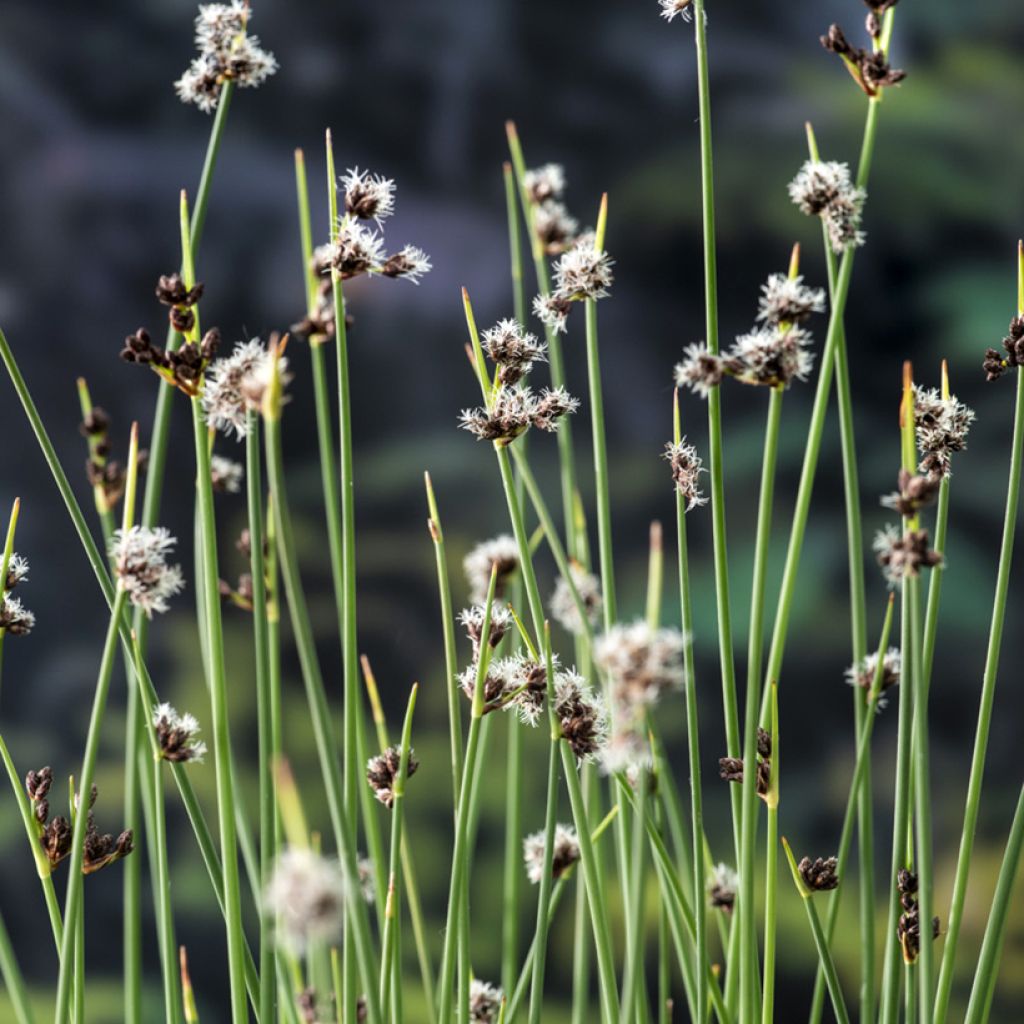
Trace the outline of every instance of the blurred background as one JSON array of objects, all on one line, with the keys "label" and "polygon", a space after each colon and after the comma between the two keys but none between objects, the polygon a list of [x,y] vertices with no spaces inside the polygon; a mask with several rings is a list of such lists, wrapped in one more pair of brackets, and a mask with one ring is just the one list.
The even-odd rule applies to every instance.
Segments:
[{"label": "blurred background", "polygon": [[[340,167],[365,166],[398,180],[398,211],[386,227],[390,245],[421,244],[436,268],[417,289],[403,282],[361,281],[349,288],[356,453],[360,650],[371,658],[394,726],[412,681],[424,684],[414,741],[423,766],[410,788],[410,830],[438,949],[450,851],[442,646],[421,473],[432,471],[450,548],[457,603],[465,599],[460,559],[476,541],[508,530],[500,485],[489,450],[455,427],[457,412],[476,398],[465,360],[460,286],[468,286],[482,325],[512,314],[502,167],[505,118],[517,120],[529,163],[564,163],[571,211],[591,224],[602,190],[610,192],[609,249],[617,261],[614,295],[599,308],[621,614],[642,613],[648,523],[673,517],[672,485],[659,453],[670,434],[672,368],[684,345],[703,338],[698,146],[692,29],[662,22],[655,0],[441,0],[433,2],[256,3],[252,26],[281,67],[262,90],[237,93],[229,117],[197,269],[206,286],[202,317],[232,340],[283,329],[302,316],[304,300],[292,170],[293,148],[306,149],[319,242],[327,235],[322,139],[331,126]],[[931,701],[938,913],[945,918],[960,826],[994,583],[1009,453],[1013,383],[985,384],[979,361],[1015,311],[1015,241],[1024,230],[1022,16],[1013,0],[974,5],[935,0],[899,5],[893,59],[909,78],[886,97],[847,318],[867,533],[886,522],[876,497],[895,485],[900,362],[912,357],[920,382],[938,385],[940,359],[948,358],[954,391],[979,413],[967,453],[956,460],[946,583]],[[156,380],[117,359],[122,337],[142,324],[162,338],[163,312],[152,296],[157,276],[178,266],[177,190],[195,188],[211,121],[177,101],[172,84],[191,58],[193,4],[180,0],[95,6],[7,4],[0,46],[0,109],[7,141],[0,156],[0,318],[85,510],[91,510],[74,384],[80,374],[113,418],[116,454],[123,456],[133,418],[149,433]],[[865,7],[857,0],[792,0],[788,4],[709,4],[723,342],[751,327],[762,279],[785,268],[793,241],[803,242],[806,280],[825,285],[819,227],[788,203],[785,186],[805,158],[804,121],[814,122],[824,158],[856,161],[866,100],[817,38],[835,20],[860,44]],[[22,497],[17,547],[32,563],[22,596],[39,620],[32,635],[6,643],[0,727],[21,772],[50,763],[58,779],[77,769],[106,616],[98,590],[11,388],[0,384],[0,509]],[[824,855],[835,850],[852,763],[846,556],[837,422],[833,410],[825,440],[781,687],[783,829],[799,851]],[[1021,585],[1013,584],[956,994],[964,1000],[1021,776]],[[340,695],[340,667],[320,499],[308,353],[292,345],[295,379],[284,422],[292,500],[329,689]],[[724,389],[726,483],[735,627],[745,637],[765,394],[735,386]],[[708,510],[689,516],[709,832],[717,853],[725,847],[727,790],[715,777],[722,739]],[[222,1020],[223,943],[192,836],[172,796],[172,869],[179,939],[189,947],[204,1020]],[[50,935],[13,798],[0,800],[0,905],[31,983],[43,992],[55,978]],[[474,875],[474,970],[485,979],[498,974],[503,752],[497,741]],[[88,881],[90,1023],[119,1021],[120,865]],[[154,625],[149,665],[162,695],[210,721],[196,650],[191,589]],[[786,401],[769,595],[776,593],[814,385],[795,386]],[[782,884],[779,1019],[806,1012],[814,952],[797,899]],[[177,403],[163,522],[182,538],[181,561],[191,575],[192,454],[185,399]],[[226,608],[237,755],[255,755],[255,706],[246,615]],[[293,647],[286,645],[287,747],[301,777],[312,822],[326,826]],[[99,825],[120,829],[123,688],[117,684],[100,761]],[[993,1020],[1024,1020],[1024,910],[1011,918]],[[887,861],[896,714],[886,712],[875,731],[878,865]],[[556,922],[549,975],[554,1023],[570,988],[571,913]],[[225,577],[246,568],[230,543],[244,524],[244,497],[219,498]],[[683,772],[683,702],[673,697],[662,718],[672,758]],[[704,404],[686,395],[683,428],[707,456]],[[875,565],[868,566],[870,633],[877,636],[887,594]],[[856,986],[855,929],[839,927],[838,952],[842,976]],[[532,453],[555,505],[554,441],[538,438]],[[581,336],[565,342],[571,390],[586,390]],[[586,498],[591,493],[588,417],[573,422]],[[161,1015],[153,930],[147,930],[151,1020]],[[530,781],[526,831],[541,827],[540,776]],[[192,774],[212,809],[213,771]],[[679,597],[666,587],[665,620],[675,621]]]}]

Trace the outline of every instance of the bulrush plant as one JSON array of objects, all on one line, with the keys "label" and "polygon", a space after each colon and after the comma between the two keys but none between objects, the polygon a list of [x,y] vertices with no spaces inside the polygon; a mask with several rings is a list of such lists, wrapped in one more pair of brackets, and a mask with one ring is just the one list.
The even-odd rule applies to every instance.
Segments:
[{"label": "bulrush plant", "polygon": [[[13,1021],[82,1024],[94,1019],[86,975],[95,873],[123,872],[122,936],[101,936],[123,956],[123,1020],[279,1024],[498,1024],[769,1023],[804,1013],[776,997],[780,941],[816,951],[805,978],[809,1020],[851,1020],[929,1024],[990,1021],[1024,836],[1024,789],[1015,811],[991,903],[968,904],[1024,465],[1024,247],[1018,250],[1016,303],[1006,337],[978,355],[996,392],[1017,371],[1005,518],[960,841],[950,891],[937,870],[929,725],[944,576],[962,555],[947,548],[954,479],[976,414],[954,396],[945,362],[937,386],[919,383],[906,363],[878,505],[888,520],[872,542],[879,572],[868,575],[846,319],[856,258],[871,258],[869,172],[885,105],[914,81],[889,63],[897,0],[867,0],[865,46],[832,25],[821,41],[851,75],[866,118],[858,164],[823,158],[810,125],[787,192],[766,200],[822,221],[821,252],[794,250],[748,302],[750,330],[728,341],[720,331],[706,0],[651,0],[666,32],[694,31],[700,165],[679,173],[701,181],[705,331],[685,327],[662,449],[643,453],[675,498],[675,541],[651,526],[646,601],[634,608],[619,590],[612,528],[621,491],[611,473],[597,313],[615,295],[618,266],[604,245],[615,207],[602,195],[591,231],[570,212],[561,164],[529,165],[517,127],[508,123],[504,175],[512,290],[480,330],[469,282],[451,313],[466,322],[467,373],[440,405],[469,457],[491,448],[507,516],[486,524],[456,574],[440,514],[446,500],[426,473],[427,538],[435,554],[440,617],[427,613],[437,643],[398,723],[388,723],[370,662],[359,651],[355,500],[361,423],[353,417],[346,283],[357,277],[424,280],[432,261],[418,246],[388,247],[383,232],[399,197],[392,178],[354,166],[339,176],[330,131],[326,136],[327,223],[313,229],[305,154],[294,152],[300,252],[291,332],[258,339],[204,324],[200,240],[233,94],[284,70],[249,31],[253,10],[241,1],[201,7],[194,27],[198,54],[175,86],[181,99],[214,116],[199,188],[178,198],[179,268],[153,268],[156,304],[167,310],[167,338],[158,344],[144,324],[126,336],[120,355],[156,393],[150,437],[132,425],[124,458],[119,422],[76,382],[94,521],[84,512],[2,331],[0,356],[109,608],[83,754],[34,751],[0,749],[31,857],[7,864],[8,875],[36,870],[56,955],[56,991],[33,992],[20,965],[47,963],[53,952],[23,949],[0,916],[0,965]],[[836,652],[835,686],[816,690],[816,704],[851,699],[854,752],[838,836],[797,860],[787,839],[805,827],[786,805],[785,661],[800,567],[832,396],[839,419],[849,574],[850,649]],[[303,417],[315,422],[341,681],[322,668],[292,516],[282,432]],[[737,654],[725,484],[724,406],[742,384],[766,404],[744,660]],[[181,865],[168,843],[168,798],[181,802],[222,932],[224,984],[193,977],[177,935]],[[195,525],[192,572],[176,564],[177,539],[160,523],[171,431],[172,402],[191,410]],[[178,712],[150,636],[170,609],[183,617],[187,590],[209,705]],[[22,597],[41,582],[14,545],[21,504],[13,503],[0,564],[0,656],[8,633],[30,647],[35,619]],[[810,418],[791,427],[805,439],[796,492],[777,503],[786,394],[813,390]],[[714,594],[694,592],[688,532],[691,517],[709,517]],[[288,619],[306,705],[284,730],[282,619]],[[225,603],[253,646],[251,678],[228,662],[222,618]],[[449,814],[411,815],[431,771],[441,769]],[[476,854],[501,820],[502,879],[484,878]],[[126,676],[123,747],[115,764],[111,724],[123,697],[112,685],[119,656]],[[666,547],[675,561],[679,619],[669,623],[663,606]],[[417,701],[447,706],[448,739],[430,737]],[[102,799],[95,780],[124,772],[123,816]],[[310,747],[320,783],[294,781],[288,757]],[[227,538],[221,502],[245,500],[245,532]],[[547,447],[558,465],[557,493],[548,493],[532,468]],[[496,812],[484,787],[504,749],[504,806]],[[255,765],[242,755],[243,706],[256,710]],[[717,637],[694,636],[696,602],[715,607]],[[313,410],[287,401],[291,381],[312,374]],[[572,991],[560,991],[547,972],[556,958],[571,960]],[[415,855],[426,840],[445,851],[443,878]],[[891,811],[890,857],[877,863],[875,827]],[[160,963],[160,1001],[144,984],[145,949]],[[893,758],[872,749],[880,719],[896,734]],[[837,943],[840,904],[849,889],[857,921]],[[683,432],[707,407],[707,451]],[[587,373],[580,396],[566,385],[570,353]],[[769,592],[769,553],[784,551],[778,595]],[[241,800],[243,776],[253,766],[258,794],[254,809]],[[722,699],[723,735],[709,733],[710,702]],[[197,798],[197,774],[212,776],[213,808]],[[572,953],[554,949],[553,930],[572,928]],[[979,949],[964,924],[969,913],[986,924]],[[697,644],[706,645],[718,671],[697,670]],[[957,786],[942,781],[943,804],[953,805]],[[780,883],[780,851],[796,892]]]}]

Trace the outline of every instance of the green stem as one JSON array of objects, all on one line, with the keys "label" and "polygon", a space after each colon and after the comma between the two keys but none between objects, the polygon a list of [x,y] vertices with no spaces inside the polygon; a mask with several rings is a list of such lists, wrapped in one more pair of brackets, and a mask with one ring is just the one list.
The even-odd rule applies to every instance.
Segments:
[{"label": "green stem", "polygon": [[8,931],[2,917],[0,917],[0,968],[16,1020],[20,1024],[34,1024],[35,1020],[24,981]]},{"label": "green stem", "polygon": [[979,809],[998,667],[1005,617],[1019,501],[1024,441],[1024,375],[1018,374],[1007,498],[994,602],[982,686],[960,844],[936,1000],[935,1024],[945,1024],[953,981],[957,947],[963,918]]},{"label": "green stem", "polygon": [[[260,456],[260,422],[257,412],[251,411],[247,414],[246,455],[246,486],[250,552],[250,566],[253,589],[252,611],[257,705],[257,727],[259,799],[259,874],[260,890],[265,892],[271,876],[276,852],[276,791],[273,776],[273,710],[270,686],[269,649],[269,627],[267,615],[267,580],[265,560],[264,497]],[[259,1019],[265,1022],[273,1022],[276,1014],[276,965],[270,916],[259,914],[260,999]]]},{"label": "green stem", "polygon": [[1014,885],[1024,846],[1024,788],[1022,788],[1008,838],[977,966],[965,1020],[965,1024],[981,1024],[988,1020],[993,996],[1007,920],[1010,908]]},{"label": "green stem", "polygon": [[[576,530],[574,503],[577,489],[571,424],[564,418],[557,433],[562,504],[567,546],[573,557],[579,558],[586,539]],[[506,126],[511,160],[519,189],[522,211],[530,240],[538,291],[543,297],[550,294],[550,276],[543,247],[533,228],[533,207],[523,184],[526,171],[526,165],[520,141],[514,125],[509,121]],[[552,386],[556,388],[566,386],[566,379],[562,341],[558,332],[545,325],[545,337],[547,344]]]},{"label": "green stem", "polygon": [[544,639],[544,648],[550,733],[544,838],[543,864],[538,891],[537,914],[533,945],[534,951],[529,1010],[529,1024],[540,1024],[543,1005],[543,992],[549,917],[549,906],[553,884],[553,860],[558,798],[557,793],[560,725],[554,713],[555,688],[554,681],[555,672],[550,640],[550,629],[545,622]]},{"label": "green stem", "polygon": [[[704,826],[699,721],[699,702],[696,688],[695,661],[693,642],[693,598],[690,580],[685,498],[676,492],[676,508],[679,582],[682,632],[684,639],[685,697],[691,807],[691,878],[694,915],[694,977],[700,978],[703,964],[708,961],[705,887],[703,861]],[[707,993],[704,985],[697,985],[695,995],[695,1017],[698,1022],[705,1022],[707,1013]],[[674,404],[673,441],[678,444],[681,440],[678,398],[677,393]]]},{"label": "green stem", "polygon": [[[837,854],[838,868],[841,880],[845,879],[850,847],[852,842],[855,812],[859,813],[860,797],[868,780],[871,761],[871,739],[877,715],[878,701],[884,669],[884,658],[888,647],[893,615],[894,600],[891,594],[883,626],[877,653],[876,668],[870,691],[865,695],[859,686],[855,688],[858,701],[863,703],[862,725],[858,734],[855,765],[843,818]],[[825,934],[827,942],[832,942],[838,919],[841,899],[845,886],[841,884],[830,896],[826,913]],[[820,967],[816,979],[810,1019],[814,1021],[820,1020],[825,996],[825,979]]]},{"label": "green stem", "polygon": [[812,934],[818,954],[819,962],[825,976],[834,1011],[839,1024],[849,1024],[849,1017],[835,965],[815,908],[812,894],[803,883],[791,850],[784,837],[782,843],[793,875],[794,883],[803,900]]},{"label": "green stem", "polygon": [[197,590],[202,586],[205,615],[205,637],[209,658],[208,666],[221,859],[223,869],[227,920],[229,977],[233,1023],[245,1022],[247,1012],[243,960],[243,938],[234,788],[231,767],[230,729],[219,588],[216,529],[211,480],[208,432],[198,399],[193,399],[193,425],[195,441],[197,499],[201,533],[203,580],[197,583]]},{"label": "green stem", "polygon": [[[264,432],[269,483],[272,495],[278,555],[314,731],[314,736],[336,844],[346,879],[354,891],[359,887],[354,833],[344,812],[343,798],[336,765],[337,747],[304,592],[299,573],[290,513],[285,486],[280,424],[280,381],[275,379],[264,402]],[[370,1024],[382,1024],[365,903],[355,900],[350,903],[347,919],[352,925],[351,935]]]},{"label": "green stem", "polygon": [[88,814],[86,810],[94,778],[102,723],[104,718],[118,640],[118,625],[125,602],[124,592],[119,590],[115,599],[105,641],[98,675],[81,771],[78,780],[79,807],[74,819],[71,853],[69,857],[69,872],[63,919],[67,924],[62,935],[56,1004],[54,1024],[68,1024],[74,975],[75,926],[83,899],[83,882],[84,844]]},{"label": "green stem", "polygon": [[764,602],[779,433],[784,392],[780,389],[772,389],[769,399],[757,520],[748,647],[748,668],[744,725],[744,779],[742,787],[742,846],[739,870],[740,886],[737,924],[740,928],[740,1019],[753,1021],[758,1017],[756,916],[754,904],[754,883],[758,809],[757,778],[757,737],[761,666],[763,651]]},{"label": "green stem", "polygon": [[778,873],[778,824],[780,753],[779,744],[777,686],[773,684],[771,710],[771,761],[767,803],[767,829],[765,895],[765,926],[762,1013],[761,1018],[762,1024],[771,1024],[774,1019],[774,1006],[776,955],[776,932]]},{"label": "green stem", "polygon": [[393,787],[392,825],[389,858],[389,880],[382,947],[379,985],[382,1020],[391,1020],[392,1000],[400,998],[400,986],[395,985],[396,966],[401,960],[401,950],[397,935],[400,918],[401,860],[404,799],[410,753],[412,721],[415,709],[418,686],[414,683],[409,699],[402,732],[399,769]]},{"label": "green stem", "polygon": [[[729,590],[721,416],[720,388],[713,388],[708,397],[709,439],[709,471],[711,495],[715,586],[727,754],[731,757],[741,757],[742,740],[740,730],[737,698]],[[719,352],[716,242],[709,67],[704,0],[694,0],[694,19],[697,62],[699,116],[700,127],[704,281],[707,346],[711,353]],[[741,860],[741,801],[739,792],[730,791],[736,861]]]}]

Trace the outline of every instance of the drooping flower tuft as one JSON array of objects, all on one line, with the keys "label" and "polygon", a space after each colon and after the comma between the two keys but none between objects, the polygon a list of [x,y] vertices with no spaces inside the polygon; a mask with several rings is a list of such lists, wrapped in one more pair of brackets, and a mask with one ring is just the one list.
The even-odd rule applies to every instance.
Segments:
[{"label": "drooping flower tuft", "polygon": [[151,618],[154,612],[162,613],[168,610],[168,599],[183,589],[184,581],[180,566],[167,564],[167,558],[178,541],[163,527],[152,528],[135,525],[126,530],[118,529],[111,538],[110,551],[119,585],[126,593],[129,601]]}]

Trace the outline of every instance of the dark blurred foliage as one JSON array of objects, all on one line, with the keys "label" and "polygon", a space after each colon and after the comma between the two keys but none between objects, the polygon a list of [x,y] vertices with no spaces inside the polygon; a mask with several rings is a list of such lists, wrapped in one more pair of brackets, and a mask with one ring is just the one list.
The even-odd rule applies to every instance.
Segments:
[{"label": "dark blurred foliage", "polygon": [[[464,356],[459,286],[469,287],[482,324],[511,313],[502,175],[505,118],[517,120],[530,162],[564,162],[573,212],[588,223],[604,190],[612,197],[608,245],[617,261],[614,298],[600,307],[622,614],[641,610],[648,522],[672,518],[671,484],[658,454],[670,431],[671,369],[684,344],[703,337],[698,148],[692,33],[684,24],[660,22],[654,0],[450,1],[258,4],[253,26],[282,69],[259,93],[239,93],[230,116],[199,259],[204,319],[235,339],[285,327],[300,315],[303,295],[292,174],[292,148],[307,150],[319,237],[326,237],[322,136],[332,126],[340,166],[369,166],[399,180],[399,207],[387,235],[426,247],[436,268],[420,288],[380,280],[351,287],[361,647],[373,661],[394,724],[412,680],[424,682],[415,743],[424,766],[411,788],[411,822],[428,910],[441,913],[449,851],[440,633],[421,472],[430,469],[437,488],[461,600],[460,557],[477,540],[507,528],[490,452],[454,427],[457,410],[475,398]],[[977,704],[1005,489],[1013,383],[984,384],[978,363],[1014,311],[1014,243],[1024,229],[1021,45],[1024,25],[1014,1],[906,3],[899,5],[894,60],[910,77],[885,99],[866,219],[869,242],[858,256],[847,320],[867,531],[885,521],[874,497],[895,484],[900,361],[912,357],[922,382],[938,384],[939,359],[949,358],[954,390],[979,412],[968,453],[957,460],[932,719],[939,914],[948,898]],[[148,431],[156,382],[116,359],[121,337],[142,324],[162,331],[154,280],[177,264],[177,190],[195,188],[210,120],[176,101],[171,85],[191,55],[190,3],[7,5],[0,49],[0,100],[6,141],[0,161],[0,318],[87,510],[74,380],[85,374],[123,449],[132,418]],[[805,157],[804,121],[814,122],[824,157],[857,161],[865,99],[816,38],[835,19],[857,36],[866,9],[856,0],[799,0],[786,4],[710,4],[722,332],[725,340],[752,324],[759,284],[801,240],[808,281],[824,284],[819,229],[789,205],[784,187]],[[58,778],[77,768],[104,618],[99,594],[11,390],[0,403],[6,446],[0,508],[23,497],[17,548],[33,561],[24,597],[40,621],[32,637],[6,643],[2,727],[21,771],[50,762]],[[784,830],[799,849],[821,855],[835,849],[851,764],[846,551],[835,417],[826,437],[781,690]],[[977,856],[960,959],[967,985],[1020,773],[1020,587],[1013,587]],[[297,375],[284,421],[292,496],[329,686],[339,694],[340,673],[321,512],[307,355],[298,343],[289,352]],[[729,386],[723,396],[736,646],[744,638],[764,395]],[[690,516],[707,796],[714,844],[725,847],[725,793],[713,770],[722,744],[708,517],[706,510]],[[174,889],[180,938],[193,949],[194,979],[207,1007],[216,1006],[224,951],[193,840],[171,796]],[[44,987],[54,975],[47,927],[12,799],[3,800],[2,908],[32,982]],[[187,595],[154,627],[150,665],[161,693],[208,719]],[[89,959],[111,984],[94,990],[95,1020],[115,1021],[120,885],[117,867],[88,884]],[[474,886],[481,921],[498,910],[504,722],[497,722]],[[776,590],[809,412],[810,384],[786,397],[770,593]],[[784,887],[780,1014],[803,1013],[812,948],[800,912]],[[163,520],[183,540],[191,536],[191,442],[183,400],[177,407]],[[252,757],[255,714],[245,617],[227,611],[239,757]],[[287,648],[288,740],[315,823],[325,825],[293,652]],[[122,691],[116,690],[100,768],[103,827],[119,826]],[[1017,1019],[1023,1011],[1024,916],[1012,918],[995,1019]],[[886,862],[895,715],[878,723],[876,772],[878,865]],[[242,499],[221,502],[225,576],[243,568],[229,543],[245,519]],[[571,931],[565,914],[555,932],[551,988],[567,992]],[[497,972],[497,929],[480,928],[474,968],[485,977]],[[671,752],[682,764],[682,703],[673,700],[663,717]],[[683,428],[705,449],[703,404],[687,396]],[[554,504],[553,442],[541,438],[532,448]],[[870,630],[880,625],[887,593],[869,567]],[[572,387],[585,390],[580,337],[566,344]],[[574,422],[584,487],[590,489],[587,418]],[[854,985],[853,916],[840,941],[841,967]],[[196,783],[212,798],[211,768],[195,770]],[[540,827],[539,805],[529,800],[527,829]],[[158,1004],[152,931],[148,932],[155,1010]],[[679,604],[667,587],[666,618]]]}]

